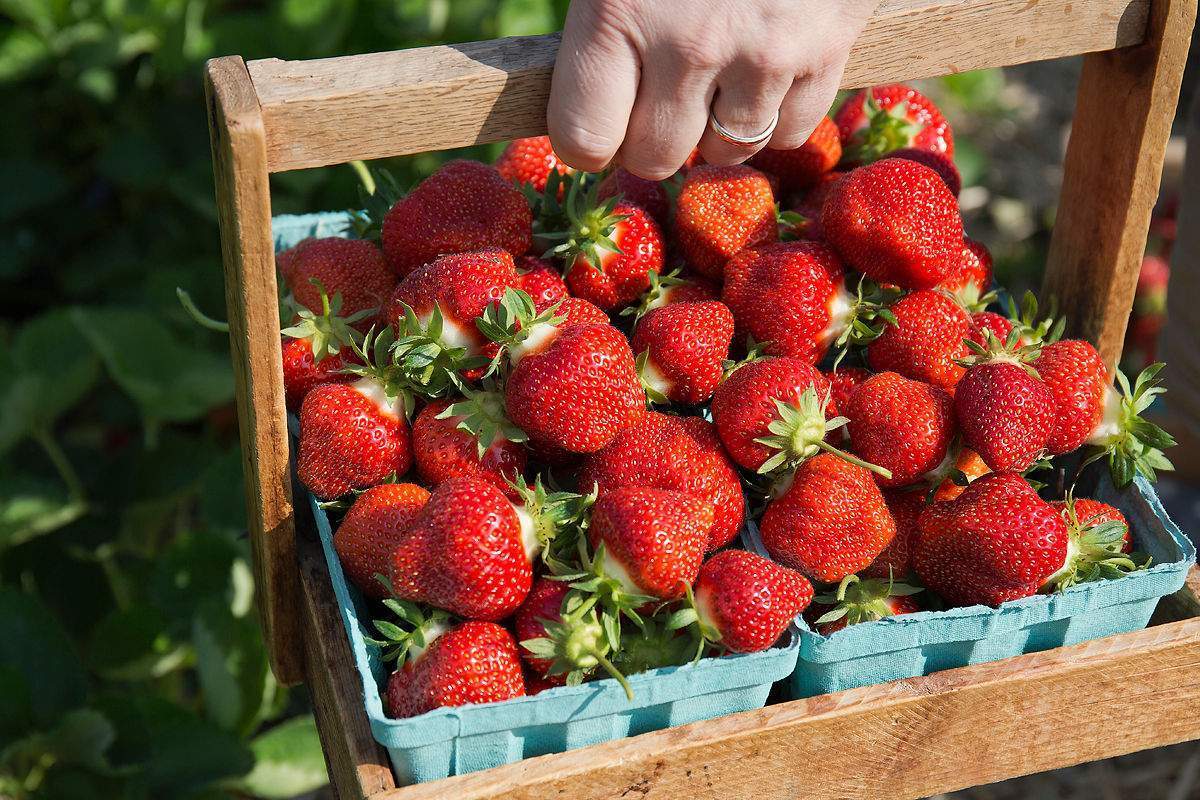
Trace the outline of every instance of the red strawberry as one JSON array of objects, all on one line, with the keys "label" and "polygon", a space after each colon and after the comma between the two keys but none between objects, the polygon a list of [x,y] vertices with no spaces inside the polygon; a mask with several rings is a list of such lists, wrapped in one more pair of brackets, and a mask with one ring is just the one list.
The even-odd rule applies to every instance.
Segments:
[{"label": "red strawberry", "polygon": [[588,457],[579,475],[579,490],[589,492],[595,489],[602,494],[614,489],[630,486],[646,486],[691,494],[705,501],[713,509],[714,519],[708,534],[707,550],[711,551],[732,541],[740,528],[744,517],[744,500],[738,476],[723,447],[712,424],[698,417],[681,418],[650,411],[642,422],[625,430],[604,448]]},{"label": "red strawberry", "polygon": [[544,191],[549,173],[553,170],[564,176],[574,171],[560,161],[553,150],[548,136],[539,136],[512,140],[493,164],[501,177],[516,184],[528,184],[538,193]]},{"label": "red strawberry", "polygon": [[1031,486],[1017,473],[988,474],[972,483],[956,500],[931,505],[920,515],[913,566],[924,584],[954,606],[996,605],[1036,593],[1043,583],[1063,565],[1067,554],[1068,530],[1056,508],[1040,499]]},{"label": "red strawberry", "polygon": [[766,650],[777,642],[793,619],[807,607],[813,596],[813,586],[803,575],[753,553],[739,550],[725,550],[714,555],[703,565],[694,586],[694,605],[701,632],[708,640],[722,645],[731,652],[746,653]]},{"label": "red strawberry", "polygon": [[480,478],[466,477],[444,481],[434,491],[422,511],[410,525],[392,555],[390,576],[395,597],[433,605],[465,618],[496,621],[508,616],[523,602],[532,585],[532,561],[540,546],[532,525],[524,524],[517,510],[496,485]]},{"label": "red strawberry", "polygon": [[875,281],[910,289],[931,288],[947,277],[962,262],[963,228],[956,200],[935,172],[917,163],[901,159],[887,159],[853,171],[833,185],[822,210],[821,225],[824,236],[848,265],[862,272]]},{"label": "red strawberry", "polygon": [[472,161],[456,160],[444,165],[391,208],[382,222],[383,250],[394,272],[401,278],[440,255],[500,247],[517,257],[530,249],[532,242],[532,212],[522,193],[491,166]]},{"label": "red strawberry", "polygon": [[523,256],[515,262],[519,273],[515,287],[531,295],[537,312],[541,313],[556,303],[566,299],[569,295],[568,287],[557,269],[550,262],[531,256]]},{"label": "red strawberry", "polygon": [[1066,523],[1069,536],[1066,559],[1062,567],[1043,583],[1043,589],[1062,590],[1080,583],[1113,578],[1148,566],[1149,561],[1131,556],[1132,542],[1129,523],[1120,510],[1103,502],[1086,498],[1074,498],[1069,493],[1065,500],[1051,503]]},{"label": "red strawberry", "polygon": [[723,367],[734,333],[734,319],[728,308],[720,301],[675,303],[651,310],[636,325],[631,347],[638,356],[639,372],[652,401],[694,404],[708,401],[723,375]]},{"label": "red strawberry", "polygon": [[386,300],[395,285],[395,278],[388,268],[382,253],[374,243],[364,240],[329,237],[305,239],[290,249],[279,253],[276,258],[279,271],[296,304],[318,315],[323,313],[322,291],[330,298],[341,296],[340,313],[362,319],[360,312],[378,310]]},{"label": "red strawberry", "polygon": [[1090,498],[1075,498],[1070,496],[1064,500],[1051,502],[1067,522],[1069,531],[1074,535],[1082,534],[1095,527],[1105,524],[1111,525],[1115,523],[1118,527],[1112,541],[1120,543],[1116,550],[1123,553],[1132,553],[1133,545],[1130,527],[1127,519],[1119,509],[1106,503]]},{"label": "red strawberry", "polygon": [[720,288],[706,280],[692,276],[682,277],[678,269],[668,274],[651,273],[650,278],[650,286],[636,305],[622,310],[622,315],[633,315],[636,320],[646,315],[649,311],[675,303],[688,302],[699,302],[720,300]]},{"label": "red strawberry", "polygon": [[874,371],[890,371],[949,390],[953,389],[966,370],[954,360],[970,355],[965,340],[971,336],[972,319],[963,308],[940,292],[919,289],[907,295],[889,307],[896,320],[896,325],[886,325],[882,333],[867,348],[868,363]]},{"label": "red strawberry", "polygon": [[905,378],[897,373],[885,372],[873,376],[857,389],[843,413],[849,420],[847,425],[852,450],[863,459],[890,471],[891,477],[876,476],[882,487],[899,487],[913,484],[938,468],[946,457],[955,430],[952,399],[948,393],[938,387]]},{"label": "red strawberry", "polygon": [[388,713],[394,718],[413,717],[437,708],[509,700],[526,695],[518,648],[511,634],[501,626],[490,622],[468,621],[439,635],[390,676],[387,687]]},{"label": "red strawberry", "polygon": [[824,233],[820,223],[822,210],[832,188],[846,173],[842,171],[834,170],[823,175],[812,189],[792,207],[791,212],[800,219],[791,218],[790,234],[797,239],[824,240]]},{"label": "red strawberry", "polygon": [[902,148],[885,154],[882,158],[902,158],[922,164],[937,172],[950,190],[956,197],[960,194],[962,187],[962,181],[961,176],[952,158],[944,153],[931,150],[916,148]]},{"label": "red strawberry", "polygon": [[713,517],[713,509],[699,497],[679,492],[643,487],[624,487],[606,492],[597,499],[593,507],[588,534],[592,546],[597,549],[597,560],[605,575],[618,582],[627,593],[665,600],[682,599],[699,573]]},{"label": "red strawberry", "polygon": [[891,580],[902,580],[912,572],[911,558],[914,545],[918,518],[921,512],[926,506],[924,489],[911,489],[909,490],[891,490],[884,493],[885,501],[896,525],[896,534],[891,542],[870,565],[861,571],[862,578],[881,578]]},{"label": "red strawberry", "polygon": [[316,359],[311,340],[304,338],[291,338],[284,336],[282,343],[282,352],[286,407],[290,411],[297,412],[303,400],[312,389],[319,385],[331,383],[344,383],[354,380],[356,376],[351,373],[344,372],[345,362],[340,354],[328,354],[320,360]]},{"label": "red strawberry", "polygon": [[960,304],[969,309],[975,309],[987,304],[980,301],[991,290],[993,261],[991,254],[983,244],[969,238],[964,238],[962,258],[959,266],[938,284],[937,288],[953,295]]},{"label": "red strawberry", "polygon": [[840,583],[835,593],[817,596],[805,616],[821,636],[828,636],[851,625],[920,611],[920,605],[913,595],[920,592],[921,588],[893,581],[889,578],[860,580],[858,576],[849,575]]},{"label": "red strawberry", "polygon": [[938,477],[930,483],[936,487],[932,499],[937,502],[952,500],[961,495],[967,485],[991,471],[981,457],[974,450],[957,443],[952,454],[954,459],[947,459],[947,469],[939,471]]},{"label": "red strawberry", "polygon": [[430,496],[426,489],[411,483],[377,485],[368,489],[356,498],[334,535],[333,543],[347,578],[370,599],[385,599],[389,594],[386,585],[376,577],[389,575],[391,555],[406,530]]},{"label": "red strawberry", "polygon": [[670,216],[670,201],[666,191],[660,182],[642,178],[622,168],[618,167],[600,182],[598,190],[598,199],[605,200],[615,197],[642,208],[661,226],[667,226]]},{"label": "red strawberry", "polygon": [[[1133,354],[1141,359],[1140,365],[1145,366],[1156,360],[1159,333],[1165,323],[1167,291],[1171,268],[1165,257],[1149,254],[1143,257],[1135,292],[1134,307],[1130,317],[1125,346],[1126,355]],[[1164,251],[1170,248],[1164,244]],[[1168,243],[1175,238],[1171,236]]]},{"label": "red strawberry", "polygon": [[854,309],[854,298],[844,289],[842,264],[831,248],[819,242],[801,241],[764,245],[743,250],[728,261],[722,299],[733,313],[737,326],[737,340],[744,341],[750,336],[767,354],[792,357],[814,364],[822,358],[832,342],[845,330]]},{"label": "red strawberry", "polygon": [[778,177],[783,191],[787,193],[809,189],[816,185],[822,176],[834,169],[842,155],[842,148],[837,127],[829,117],[823,117],[809,138],[801,147],[789,150],[762,149],[749,160],[751,166]]},{"label": "red strawberry", "polygon": [[[447,400],[434,400],[424,407],[415,419],[412,430],[413,449],[417,472],[423,482],[435,487],[452,478],[471,476],[490,481],[511,497],[514,493],[510,482],[521,482],[526,463],[526,450],[509,436],[521,438],[518,432],[507,430],[496,419],[503,420],[503,406],[499,397],[481,393],[473,396],[472,410],[486,405],[494,412],[481,420],[470,420]],[[492,422],[496,429],[489,443],[485,445],[478,439],[479,426]]]},{"label": "red strawberry", "polygon": [[[516,612],[513,619],[513,625],[518,643],[523,643],[547,636],[546,623],[562,622],[562,604],[572,589],[567,582],[540,577],[535,579],[532,589],[524,602]],[[521,656],[534,676],[545,682],[549,686],[561,686],[566,684],[567,673],[549,674],[554,662],[554,658],[539,658],[523,646]]]},{"label": "red strawberry", "polygon": [[838,366],[836,369],[822,373],[830,384],[832,403],[833,407],[840,410],[848,408],[850,398],[855,390],[871,377],[872,373],[862,368]]},{"label": "red strawberry", "polygon": [[336,294],[332,300],[321,290],[319,312],[314,312],[301,305],[292,325],[283,330],[282,355],[286,404],[289,411],[298,411],[304,398],[313,387],[326,383],[342,383],[352,381],[355,376],[344,368],[358,358],[352,350],[363,337],[351,326],[374,313],[370,310],[364,310],[347,317],[340,316],[341,296]]},{"label": "red strawberry", "polygon": [[847,100],[835,115],[847,161],[854,163],[870,162],[890,152],[903,148],[916,148],[941,153],[951,158],[954,152],[952,131],[939,109],[927,98],[913,88],[899,84],[889,84],[862,91]]},{"label": "red strawberry", "polygon": [[896,527],[882,494],[869,470],[830,454],[822,453],[800,464],[786,489],[768,505],[761,522],[762,541],[773,559],[802,572],[816,582],[837,582],[871,564],[896,535]]},{"label": "red strawberry", "polygon": [[743,165],[721,167],[702,164],[689,171],[679,194],[674,219],[675,237],[690,267],[708,279],[722,280],[725,263],[742,248],[776,240],[777,236],[775,202],[769,181],[761,172]]},{"label": "red strawberry", "polygon": [[299,416],[300,430],[297,469],[300,481],[321,500],[332,500],[354,489],[363,489],[382,482],[390,475],[404,475],[412,462],[409,429],[405,415],[403,398],[388,393],[383,384],[374,378],[363,377],[350,384],[325,384],[312,389],[302,403]]},{"label": "red strawberry", "polygon": [[[970,334],[969,338],[981,345],[987,345],[987,337],[989,333],[998,341],[1005,341],[1013,329],[1013,322],[1003,315],[988,310],[971,314],[973,328]],[[1026,342],[1019,340],[1017,344],[1025,344]]]},{"label": "red strawberry", "polygon": [[586,299],[606,310],[630,304],[650,287],[650,274],[662,271],[665,246],[661,230],[647,211],[624,200],[598,201],[595,185],[590,191],[583,190],[581,179],[570,183],[565,205],[569,229],[563,233],[545,235],[549,239],[566,239],[551,251],[564,260],[564,273],[572,295]]}]

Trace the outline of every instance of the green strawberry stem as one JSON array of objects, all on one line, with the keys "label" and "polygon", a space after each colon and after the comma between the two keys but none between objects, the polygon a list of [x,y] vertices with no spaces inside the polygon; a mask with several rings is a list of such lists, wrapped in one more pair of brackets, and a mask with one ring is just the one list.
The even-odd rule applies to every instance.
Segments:
[{"label": "green strawberry stem", "polygon": [[636,305],[627,306],[619,312],[621,316],[632,316],[635,323],[651,310],[663,305],[663,298],[667,290],[673,286],[687,285],[692,282],[679,277],[681,271],[677,269],[665,275],[652,271],[648,272],[650,286],[643,294]]},{"label": "green strawberry stem", "polygon": [[813,602],[834,607],[815,621],[816,625],[823,625],[845,618],[848,626],[876,620],[895,615],[888,601],[890,597],[909,596],[923,591],[922,587],[896,582],[890,574],[888,580],[874,579],[863,580],[851,573],[842,580],[834,594],[823,594],[813,598]]},{"label": "green strawberry stem", "polygon": [[593,655],[608,674],[620,684],[624,691],[628,700],[633,700],[634,696],[632,688],[625,676],[603,655],[598,652],[593,652]]},{"label": "green strawberry stem", "polygon": [[831,345],[836,354],[832,369],[836,371],[852,346],[862,348],[882,335],[887,325],[898,327],[898,321],[889,306],[902,296],[899,289],[882,287],[864,278],[860,278],[850,305],[841,322],[843,326]]},{"label": "green strawberry stem", "polygon": [[828,433],[845,425],[849,419],[839,416],[827,420],[825,414],[829,401],[829,395],[819,398],[814,387],[809,387],[802,394],[796,406],[779,399],[774,400],[778,417],[768,425],[768,431],[773,435],[756,439],[756,442],[778,451],[759,466],[758,473],[764,474],[793,469],[822,451],[830,453],[851,463],[869,470],[886,478],[892,477],[890,470],[870,463],[830,445],[825,439]]},{"label": "green strawberry stem", "polygon": [[181,287],[177,287],[176,292],[178,300],[190,318],[203,328],[217,332],[229,333],[229,323],[217,320],[204,314],[196,305],[188,292]]},{"label": "green strawberry stem", "polygon": [[547,328],[559,325],[565,318],[556,315],[560,302],[538,314],[532,296],[521,290],[508,288],[500,302],[491,304],[475,322],[479,331],[500,347],[492,366],[495,370],[506,352],[514,365],[523,354],[527,342],[532,339],[536,340],[544,335]]},{"label": "green strawberry stem", "polygon": [[592,182],[585,187],[585,173],[576,172],[569,175],[565,209],[567,224],[565,230],[541,233],[544,239],[558,243],[544,252],[543,257],[558,257],[569,265],[578,257],[582,257],[595,269],[600,270],[602,257],[608,253],[622,254],[621,249],[612,237],[619,223],[626,219],[628,215],[613,213],[619,198],[614,197],[604,201],[598,199],[599,182]]},{"label": "green strawberry stem", "polygon": [[451,616],[443,610],[417,604],[406,600],[386,599],[382,604],[395,615],[396,622],[382,619],[373,621],[374,628],[383,636],[382,640],[364,636],[366,642],[380,648],[382,661],[395,661],[398,668],[409,658],[418,658],[430,644],[448,628],[451,622]]},{"label": "green strawberry stem", "polygon": [[870,463],[847,452],[834,447],[823,440],[816,443],[819,448],[840,458],[850,463],[866,469],[887,479],[892,477],[891,471],[883,467]]},{"label": "green strawberry stem", "polygon": [[321,312],[317,314],[306,307],[293,304],[298,322],[282,330],[281,334],[292,338],[309,340],[315,361],[321,361],[329,354],[337,355],[343,347],[351,347],[362,341],[362,335],[352,325],[376,314],[378,309],[364,309],[347,317],[340,316],[342,301],[341,293],[335,293],[331,299],[322,283],[314,278],[309,280],[318,290],[322,306]]},{"label": "green strawberry stem", "polygon": [[1049,591],[1062,591],[1080,583],[1116,578],[1122,575],[1147,568],[1150,563],[1150,557],[1143,554],[1125,554],[1123,550],[1128,526],[1117,520],[1107,520],[1093,524],[1079,520],[1072,495],[1068,493],[1063,515],[1068,527],[1069,535],[1067,553],[1062,567],[1043,582],[1043,589]]}]

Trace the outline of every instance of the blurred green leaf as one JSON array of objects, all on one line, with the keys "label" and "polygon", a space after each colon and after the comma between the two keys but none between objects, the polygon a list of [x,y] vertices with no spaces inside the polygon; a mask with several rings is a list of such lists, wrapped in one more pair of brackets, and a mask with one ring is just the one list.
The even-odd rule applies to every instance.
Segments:
[{"label": "blurred green leaf", "polygon": [[544,34],[554,31],[557,26],[556,14],[552,0],[499,0],[497,14],[497,36],[520,36]]},{"label": "blurred green leaf", "polygon": [[19,28],[12,28],[0,36],[0,83],[15,82],[42,65],[50,58],[51,53],[44,41],[30,31]]},{"label": "blurred green leaf", "polygon": [[235,581],[235,573],[240,570],[236,565],[240,560],[244,564],[244,554],[238,546],[224,537],[213,535],[189,534],[178,539],[158,558],[156,568],[149,587],[151,600],[162,611],[173,627],[172,632],[181,637],[191,634],[193,619],[203,604],[211,598],[216,598],[228,608],[247,605],[243,600],[239,602],[240,591]]},{"label": "blurred green leaf", "polygon": [[94,709],[78,709],[68,713],[48,736],[48,749],[61,763],[80,766],[99,772],[107,771],[109,767],[105,754],[114,741],[116,731],[104,715]]},{"label": "blurred green leaf", "polygon": [[288,798],[316,790],[328,782],[326,767],[314,719],[309,715],[289,720],[256,737],[250,744],[255,756],[255,765],[249,774],[235,783],[232,788],[269,800]]},{"label": "blurred green leaf", "polygon": [[[64,171],[60,167],[26,159],[2,158],[0,162],[0,171],[5,177],[6,190],[0,194],[0,222],[9,221],[24,213],[48,206],[63,197],[70,187]],[[0,77],[3,73],[3,53],[0,51]]]},{"label": "blurred green leaf", "polygon": [[128,608],[115,610],[97,625],[92,632],[88,663],[91,669],[111,680],[137,681],[159,678],[183,665],[188,657],[188,649],[174,641],[167,631],[167,621],[160,610],[148,604],[138,604]]},{"label": "blurred green leaf", "polygon": [[196,652],[196,666],[207,716],[223,728],[247,733],[257,726],[269,677],[269,667],[260,631],[253,616],[236,617],[223,603],[208,602],[202,607],[193,622],[192,639]]},{"label": "blurred green leaf", "polygon": [[66,712],[82,705],[86,694],[86,677],[70,641],[58,622],[37,599],[8,588],[0,588],[0,668],[6,669],[9,676],[18,675],[30,689],[29,704],[33,722],[38,728],[48,729]]},{"label": "blurred green leaf", "polygon": [[43,479],[22,474],[13,476],[0,484],[0,554],[7,548],[22,544],[38,536],[52,532],[80,518],[86,511],[86,504],[70,499],[64,490]]}]

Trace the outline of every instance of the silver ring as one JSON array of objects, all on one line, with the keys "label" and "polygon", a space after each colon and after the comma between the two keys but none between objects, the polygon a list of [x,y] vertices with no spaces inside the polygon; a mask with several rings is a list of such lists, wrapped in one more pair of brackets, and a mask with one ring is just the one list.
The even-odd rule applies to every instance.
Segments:
[{"label": "silver ring", "polygon": [[742,146],[755,146],[768,140],[774,132],[779,121],[779,111],[776,111],[771,121],[765,130],[758,134],[747,137],[737,135],[728,130],[717,118],[710,108],[708,119],[709,126],[717,137],[731,144]]}]

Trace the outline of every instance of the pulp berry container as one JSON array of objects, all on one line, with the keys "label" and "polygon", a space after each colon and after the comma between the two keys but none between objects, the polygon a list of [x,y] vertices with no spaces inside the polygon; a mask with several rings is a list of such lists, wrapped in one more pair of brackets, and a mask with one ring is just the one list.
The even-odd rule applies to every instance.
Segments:
[{"label": "pulp berry container", "polygon": [[[362,689],[366,713],[374,738],[386,748],[397,776],[404,783],[417,783],[493,767],[537,755],[561,751],[764,706],[773,683],[784,679],[794,671],[799,644],[796,631],[789,631],[783,644],[762,652],[703,659],[695,663],[628,676],[635,697],[631,702],[616,681],[607,679],[544,691],[537,695],[500,703],[438,709],[416,717],[395,720],[386,716],[380,691],[389,674],[377,647],[368,644],[363,635],[374,636],[368,606],[357,589],[347,582],[333,547],[330,518],[310,494],[309,499]],[[348,216],[334,213],[275,218],[273,227],[276,250],[290,246],[308,236],[342,236]]]},{"label": "pulp berry container", "polygon": [[[1145,628],[1160,598],[1181,588],[1197,554],[1192,544],[1165,512],[1151,484],[1139,477],[1128,490],[1116,491],[1106,474],[1094,497],[1119,507],[1129,521],[1135,549],[1152,557],[1151,567],[1115,579],[1079,584],[1058,594],[1031,596],[995,607],[975,606],[902,615],[846,627],[828,636],[820,635],[800,616],[796,621],[801,643],[799,661],[789,684],[793,697],[807,697],[1011,657]],[[748,547],[765,554],[756,526],[745,532]]]}]

